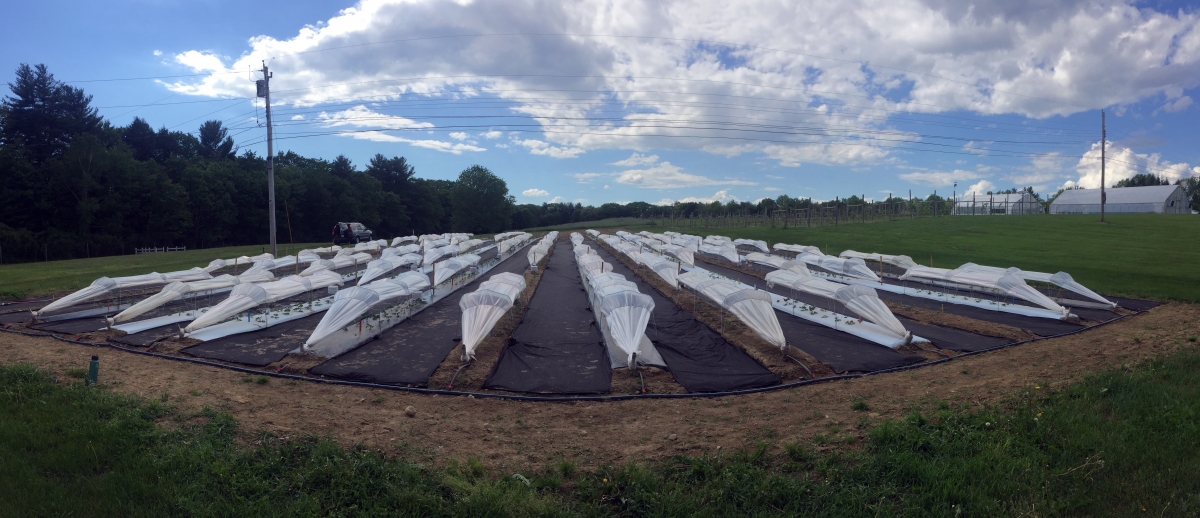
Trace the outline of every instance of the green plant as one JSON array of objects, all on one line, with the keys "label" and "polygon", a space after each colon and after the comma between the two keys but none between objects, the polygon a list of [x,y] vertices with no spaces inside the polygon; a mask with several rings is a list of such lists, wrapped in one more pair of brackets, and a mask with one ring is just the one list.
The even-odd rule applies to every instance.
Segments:
[{"label": "green plant", "polygon": [[88,373],[87,369],[81,368],[68,368],[65,372],[66,376],[73,378],[80,379],[86,378]]},{"label": "green plant", "polygon": [[867,411],[871,409],[867,402],[863,399],[856,399],[851,405],[851,409],[858,411]]}]

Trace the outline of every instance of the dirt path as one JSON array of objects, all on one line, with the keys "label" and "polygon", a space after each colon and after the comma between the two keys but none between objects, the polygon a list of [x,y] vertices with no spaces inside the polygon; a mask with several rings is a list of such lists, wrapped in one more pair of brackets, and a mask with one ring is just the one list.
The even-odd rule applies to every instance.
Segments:
[{"label": "dirt path", "polygon": [[[1200,305],[1168,304],[1146,313],[1069,337],[1046,340],[915,370],[737,397],[590,403],[540,403],[425,395],[271,379],[263,385],[240,372],[60,342],[52,339],[0,333],[0,364],[30,364],[51,371],[65,381],[67,368],[82,368],[93,353],[101,356],[101,383],[116,391],[170,402],[185,411],[210,407],[228,410],[241,421],[244,432],[269,431],[286,438],[321,433],[347,444],[359,443],[426,463],[477,455],[493,469],[532,468],[566,458],[584,467],[740,447],[765,439],[779,448],[783,443],[809,439],[818,434],[847,443],[863,436],[858,425],[904,415],[915,408],[932,408],[939,401],[976,405],[1005,400],[1016,389],[1038,383],[1058,385],[1077,380],[1086,373],[1111,366],[1136,365],[1139,361],[1182,347],[1196,347],[1187,339],[1200,333]],[[853,411],[850,404],[860,397],[868,402],[871,411]],[[408,405],[416,408],[415,418],[404,416]]]}]

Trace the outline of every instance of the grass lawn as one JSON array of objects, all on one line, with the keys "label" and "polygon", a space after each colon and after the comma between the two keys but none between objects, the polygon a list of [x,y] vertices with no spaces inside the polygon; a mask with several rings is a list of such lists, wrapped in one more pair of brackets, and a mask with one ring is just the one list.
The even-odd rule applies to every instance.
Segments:
[{"label": "grass lawn", "polygon": [[[322,438],[282,441],[268,435],[238,439],[237,422],[214,410],[188,416],[168,406],[82,385],[77,379],[55,380],[29,367],[0,365],[0,516],[453,516],[1018,516],[1197,516],[1200,508],[1200,353],[1189,347],[1169,357],[1124,370],[1099,373],[1062,390],[1032,385],[999,407],[973,408],[937,404],[931,411],[872,427],[864,445],[846,445],[853,437],[832,429],[809,444],[788,444],[776,455],[766,442],[720,456],[680,457],[655,465],[608,466],[586,473],[565,462],[538,472],[489,472],[476,460],[435,467],[358,448],[344,449]],[[865,413],[870,401],[851,406]]]},{"label": "grass lawn", "polygon": [[[88,285],[97,278],[104,276],[114,277],[143,274],[156,271],[161,273],[205,266],[213,259],[222,258],[227,259],[243,255],[258,255],[267,250],[267,246],[257,245],[206,249],[164,253],[102,257],[98,258],[26,263],[0,266],[0,299],[12,299],[71,291]],[[281,256],[307,248],[328,246],[328,242],[309,244],[279,245],[278,250]]]},{"label": "grass lawn", "polygon": [[917,263],[952,269],[966,262],[1047,272],[1066,271],[1083,284],[1101,293],[1200,302],[1200,217],[1190,215],[1109,214],[1105,224],[1098,223],[1098,215],[961,216],[789,229],[762,227],[724,228],[673,228],[655,227],[656,231],[673,230],[702,236],[716,234],[732,237],[817,246],[831,255],[847,250],[911,256]]}]

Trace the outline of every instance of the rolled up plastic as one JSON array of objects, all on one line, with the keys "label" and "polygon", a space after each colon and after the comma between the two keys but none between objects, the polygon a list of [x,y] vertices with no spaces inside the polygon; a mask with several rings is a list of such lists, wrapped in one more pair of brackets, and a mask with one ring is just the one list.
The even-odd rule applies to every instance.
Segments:
[{"label": "rolled up plastic", "polygon": [[271,272],[264,270],[255,270],[236,276],[226,274],[215,278],[205,280],[186,282],[176,281],[167,285],[158,293],[140,301],[114,316],[109,323],[113,324],[125,322],[158,308],[186,295],[231,287],[244,283],[248,284],[273,281],[275,277]]},{"label": "rolled up plastic", "polygon": [[722,278],[714,278],[697,269],[678,276],[679,280],[735,316],[766,341],[782,349],[788,346],[772,306],[770,295],[762,291],[740,285]]},{"label": "rolled up plastic", "polygon": [[407,242],[413,242],[417,241],[418,237],[416,236],[403,236],[394,238],[391,243],[391,247],[396,247],[401,245]]},{"label": "rolled up plastic", "polygon": [[240,284],[231,291],[229,297],[212,307],[193,321],[184,329],[184,333],[190,333],[206,327],[220,323],[231,317],[259,306],[265,304],[310,291],[342,284],[341,276],[329,271],[323,271],[308,277],[290,276],[277,281],[255,284]]},{"label": "rolled up plastic", "polygon": [[477,265],[481,259],[478,255],[472,254],[465,254],[434,264],[434,285],[437,286],[448,280],[461,271],[469,267]]},{"label": "rolled up plastic", "polygon": [[781,266],[789,260],[779,256],[773,256],[762,253],[755,252],[746,255],[745,257],[746,261],[778,269],[783,267]]},{"label": "rolled up plastic", "polygon": [[851,250],[847,250],[838,255],[844,258],[856,258],[881,262],[902,268],[906,270],[917,265],[908,255],[891,255],[875,253],[862,253]]},{"label": "rolled up plastic", "polygon": [[507,310],[513,306],[515,300],[525,288],[526,284],[522,276],[506,272],[494,276],[481,284],[477,290],[462,297],[459,305],[463,313],[461,322],[463,350],[463,361],[474,359],[476,349]]},{"label": "rolled up plastic", "polygon": [[430,285],[426,274],[410,271],[391,279],[384,279],[338,291],[333,302],[305,343],[304,347],[306,351],[321,353],[315,346],[337,331],[350,325],[377,304],[418,294]]},{"label": "rolled up plastic", "polygon": [[459,245],[446,245],[431,249],[427,248],[423,256],[422,264],[433,264],[448,257],[451,257],[460,252]]},{"label": "rolled up plastic", "polygon": [[665,259],[660,256],[655,257],[648,254],[642,254],[645,258],[643,263],[662,278],[673,287],[678,287],[678,283],[679,263]]},{"label": "rolled up plastic", "polygon": [[331,259],[319,260],[315,261],[298,274],[302,277],[308,277],[324,271],[332,271],[358,264],[365,265],[371,260],[371,255],[366,253],[355,253],[351,252],[351,255],[339,255]]},{"label": "rolled up plastic", "polygon": [[801,253],[797,258],[812,266],[816,266],[833,273],[866,280],[877,281],[881,279],[866,265],[864,260],[859,258],[854,258],[844,259],[837,256],[805,254]]},{"label": "rolled up plastic", "polygon": [[749,246],[757,249],[763,253],[769,253],[770,251],[766,242],[761,240],[740,239],[736,239],[732,242],[737,246]]},{"label": "rolled up plastic", "polygon": [[953,270],[916,265],[908,270],[899,278],[903,280],[911,279],[940,281],[975,286],[998,291],[1007,295],[1025,300],[1047,309],[1062,313],[1064,318],[1070,314],[1069,310],[1061,306],[1045,295],[1030,286],[1019,276],[1006,270],[1002,272],[971,270]]},{"label": "rolled up plastic", "polygon": [[695,264],[693,251],[689,248],[678,244],[670,244],[661,246],[661,253],[674,257],[682,263],[693,267]]},{"label": "rolled up plastic", "polygon": [[390,273],[404,265],[399,257],[387,257],[374,260],[369,262],[365,270],[358,280],[358,284],[365,284],[377,279],[387,276]]},{"label": "rolled up plastic", "polygon": [[570,235],[570,240],[574,246],[578,246],[582,244],[585,238],[580,234],[576,232],[572,232]]},{"label": "rolled up plastic", "polygon": [[1115,307],[1118,305],[1077,282],[1066,272],[1061,271],[1053,274],[1041,272],[1028,271],[1015,268],[1002,269],[1002,268],[979,265],[974,263],[966,263],[955,270],[962,271],[981,271],[994,273],[1000,275],[1004,273],[1011,273],[1023,279],[1052,284],[1100,303]]},{"label": "rolled up plastic", "polygon": [[606,321],[613,344],[626,354],[628,365],[636,365],[634,356],[638,351],[647,326],[655,306],[652,297],[639,293],[635,290],[631,291],[622,291],[610,294],[600,299],[598,308]]},{"label": "rolled up plastic", "polygon": [[51,313],[110,294],[118,290],[149,287],[166,284],[175,281],[184,282],[211,279],[211,275],[206,269],[198,268],[162,274],[155,272],[141,275],[110,278],[101,276],[88,286],[54,301],[37,311],[38,315]]}]

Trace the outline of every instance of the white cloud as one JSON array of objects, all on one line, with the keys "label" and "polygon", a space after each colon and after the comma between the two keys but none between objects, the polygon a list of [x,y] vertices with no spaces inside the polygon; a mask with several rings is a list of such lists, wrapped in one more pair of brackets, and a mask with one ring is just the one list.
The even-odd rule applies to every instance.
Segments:
[{"label": "white cloud", "polygon": [[550,195],[548,191],[536,188],[527,189],[522,191],[522,195],[528,197],[542,197]]},{"label": "white cloud", "polygon": [[557,196],[553,198],[547,203],[560,203],[558,204],[566,203],[566,199],[561,196]]},{"label": "white cloud", "polygon": [[610,189],[610,186],[606,184],[606,185],[603,186],[603,189],[607,190]]},{"label": "white cloud", "polygon": [[[1017,3],[988,0],[977,2],[854,0],[808,2],[802,7],[772,0],[717,3],[694,0],[635,1],[613,4],[605,0],[539,3],[361,0],[326,20],[298,28],[293,37],[254,36],[235,59],[196,49],[173,55],[175,63],[208,76],[165,84],[173,91],[189,95],[250,97],[254,88],[244,74],[274,56],[273,100],[281,106],[313,106],[336,101],[386,102],[405,96],[447,99],[498,97],[514,103],[516,113],[534,116],[547,130],[526,147],[534,154],[570,159],[592,149],[651,149],[700,150],[720,155],[760,154],[786,166],[814,163],[858,165],[895,159],[895,148],[887,142],[860,138],[892,127],[873,110],[938,113],[1014,114],[1041,119],[1116,105],[1118,111],[1133,102],[1164,96],[1166,111],[1187,109],[1192,99],[1182,93],[1200,85],[1200,12],[1120,0]],[[740,122],[798,127],[818,124],[839,128],[838,135],[792,135],[731,145],[727,137],[756,134],[695,126],[694,121],[736,116]],[[628,107],[625,118],[589,119],[596,110],[613,106]],[[765,103],[816,108],[811,110],[766,112],[749,109]],[[652,39],[580,35],[644,35]],[[745,42],[747,48],[713,42]],[[433,38],[449,34],[475,34],[463,37]]]},{"label": "white cloud", "polygon": [[154,51],[153,49],[153,55],[157,57],[158,56],[162,56],[162,51],[160,50],[155,49]]},{"label": "white cloud", "polygon": [[668,198],[664,198],[656,202],[652,203],[653,205],[664,206],[670,206],[674,204],[675,200]]},{"label": "white cloud", "polygon": [[502,149],[507,149],[509,146],[506,144],[501,143],[497,143],[494,147]]},{"label": "white cloud", "polygon": [[602,177],[611,176],[603,173],[578,173],[573,175],[572,176],[580,183],[591,183],[594,179]]},{"label": "white cloud", "polygon": [[434,126],[427,122],[417,122],[403,117],[383,114],[375,112],[362,105],[351,108],[333,113],[323,112],[318,114],[317,121],[327,128],[344,128],[346,132],[341,135],[357,139],[379,142],[404,143],[417,147],[455,154],[461,154],[465,152],[482,152],[484,148],[464,143],[455,143],[429,139],[414,139],[393,135],[384,131],[428,130]]},{"label": "white cloud", "polygon": [[923,183],[935,187],[944,187],[951,186],[956,182],[961,181],[976,180],[987,176],[978,172],[963,170],[960,169],[948,172],[934,171],[926,171],[902,174],[898,175],[900,179],[913,183]]},{"label": "white cloud", "polygon": [[644,169],[631,169],[617,174],[616,179],[617,183],[646,188],[665,189],[700,186],[725,185],[754,185],[756,183],[738,180],[714,180],[706,177],[684,173],[679,167],[665,161]]},{"label": "white cloud", "polygon": [[303,120],[306,118],[302,115],[295,115],[291,117],[290,120],[297,121]]},{"label": "white cloud", "polygon": [[647,156],[634,152],[630,157],[610,164],[623,167],[630,167],[653,164],[658,161],[659,157],[656,155],[651,155]]},{"label": "white cloud", "polygon": [[773,192],[781,191],[781,189],[780,188],[772,187],[764,187],[763,189],[764,191]]},{"label": "white cloud", "polygon": [[493,130],[479,134],[486,139],[493,139],[500,138],[504,134],[500,131]]},{"label": "white cloud", "polygon": [[[1173,183],[1178,180],[1194,176],[1200,176],[1200,166],[1192,166],[1186,163],[1172,163],[1164,160],[1157,154],[1136,154],[1132,149],[1109,142],[1106,154],[1105,181],[1106,187],[1111,187],[1120,180],[1130,178],[1139,173],[1151,173],[1165,178]],[[1079,176],[1077,180],[1068,180],[1062,187],[1100,188],[1100,142],[1092,145],[1075,166],[1076,172]]]},{"label": "white cloud", "polygon": [[448,134],[452,138],[456,140],[461,140],[459,141],[465,140],[470,137],[468,133],[462,132],[452,132]]},{"label": "white cloud", "polygon": [[1188,96],[1184,96],[1172,102],[1169,102],[1161,108],[1168,112],[1176,112],[1183,111],[1193,103],[1193,100]]},{"label": "white cloud", "polygon": [[967,188],[967,189],[963,194],[964,197],[972,194],[979,195],[998,190],[994,184],[987,180],[982,180]]},{"label": "white cloud", "polygon": [[782,176],[772,175],[765,175],[765,178],[772,179],[783,179],[783,177]]},{"label": "white cloud", "polygon": [[527,139],[516,142],[529,149],[531,154],[547,156],[554,158],[574,158],[586,151],[583,148],[554,146],[544,141],[533,139]]},{"label": "white cloud", "polygon": [[727,190],[720,190],[710,197],[686,197],[678,200],[679,203],[711,203],[715,201],[717,202],[726,203],[731,201],[736,202],[741,201],[737,197],[729,194]]}]

